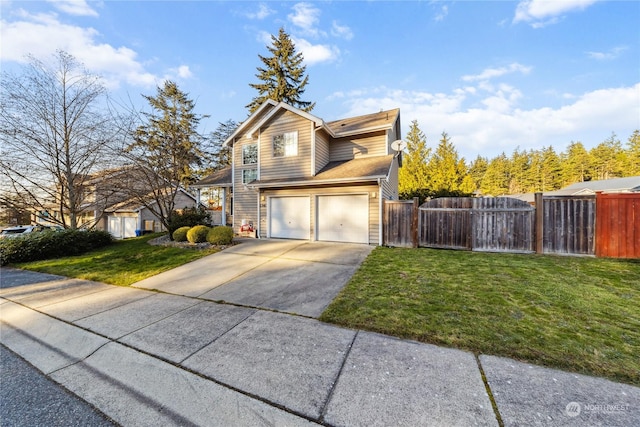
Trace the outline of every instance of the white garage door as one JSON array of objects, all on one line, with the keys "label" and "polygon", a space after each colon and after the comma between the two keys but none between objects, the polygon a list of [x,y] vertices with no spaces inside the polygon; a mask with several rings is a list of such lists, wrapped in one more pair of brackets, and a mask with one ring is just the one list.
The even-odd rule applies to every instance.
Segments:
[{"label": "white garage door", "polygon": [[269,223],[270,237],[275,238],[300,239],[309,239],[310,235],[310,197],[271,197],[269,200]]},{"label": "white garage door", "polygon": [[135,233],[137,222],[137,218],[130,217],[126,217],[108,216],[108,232],[112,234],[116,238],[126,238],[135,237]]},{"label": "white garage door", "polygon": [[363,243],[369,243],[369,218],[368,195],[341,195],[337,196],[318,196],[317,229],[317,240],[328,241]]}]

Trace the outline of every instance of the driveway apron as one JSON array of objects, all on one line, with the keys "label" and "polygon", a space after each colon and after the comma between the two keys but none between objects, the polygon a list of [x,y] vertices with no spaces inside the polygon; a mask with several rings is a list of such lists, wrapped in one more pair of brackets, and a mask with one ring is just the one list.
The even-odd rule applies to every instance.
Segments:
[{"label": "driveway apron", "polygon": [[367,245],[268,239],[268,240],[243,239],[238,245],[134,284],[133,287],[158,290],[168,293],[236,304],[250,307],[263,308],[317,318],[349,280],[358,267],[371,251],[372,247]]}]

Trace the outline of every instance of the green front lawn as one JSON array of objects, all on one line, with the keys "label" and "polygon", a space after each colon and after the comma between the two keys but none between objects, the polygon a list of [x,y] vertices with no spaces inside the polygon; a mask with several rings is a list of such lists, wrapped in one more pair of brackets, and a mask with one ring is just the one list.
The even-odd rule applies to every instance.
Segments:
[{"label": "green front lawn", "polygon": [[477,353],[504,356],[557,368],[604,377],[640,386],[640,260],[620,260],[551,256],[487,253],[424,249],[379,248],[375,249],[349,283],[321,316],[321,320],[349,327],[374,331],[409,339],[464,349]]},{"label": "green front lawn", "polygon": [[148,245],[147,241],[160,235],[156,234],[142,237],[118,241],[107,247],[77,256],[15,264],[18,268],[107,283],[116,285],[127,286],[143,279],[219,251],[219,249],[210,249],[200,250]]}]

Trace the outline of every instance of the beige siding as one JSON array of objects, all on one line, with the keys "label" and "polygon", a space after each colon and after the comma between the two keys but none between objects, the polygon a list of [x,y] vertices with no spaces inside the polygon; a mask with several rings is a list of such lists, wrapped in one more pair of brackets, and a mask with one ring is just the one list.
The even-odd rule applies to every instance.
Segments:
[{"label": "beige siding", "polygon": [[[250,168],[257,167],[257,165],[242,165],[242,143],[236,143],[233,147],[233,164],[234,162],[233,177],[234,186],[233,193],[233,224],[234,232],[239,233],[242,220],[246,220],[252,222],[256,227],[258,222],[257,201],[256,191],[245,188],[242,182],[242,170]],[[239,141],[243,141],[247,139],[242,135]]]},{"label": "beige siding", "polygon": [[[277,113],[267,125],[261,129],[259,140],[260,144],[259,155],[260,153],[260,179],[263,180],[296,177],[303,177],[311,175],[311,127],[308,120],[298,115],[288,111],[284,110]],[[288,132],[294,132],[295,130],[298,135],[298,152],[297,156],[279,157],[273,157],[273,137]]]},{"label": "beige siding", "polygon": [[370,134],[365,137],[355,138],[343,138],[333,141],[330,146],[330,161],[349,160],[361,156],[369,156],[386,155],[387,134],[383,131]]},{"label": "beige siding", "polygon": [[329,143],[329,136],[324,131],[320,131],[316,133],[316,148],[315,173],[319,172],[329,161],[329,150],[330,152]]},{"label": "beige siding", "polygon": [[382,197],[386,200],[398,200],[398,160],[399,159],[395,158],[392,163],[390,170],[388,181],[383,179],[381,182],[381,187]]},{"label": "beige siding", "polygon": [[260,204],[265,206],[265,208],[261,208],[260,231],[260,237],[267,238],[268,222],[266,208],[266,201],[268,197],[277,196],[306,196],[310,197],[310,221],[311,227],[310,234],[315,241],[316,237],[316,232],[315,228],[316,196],[323,195],[364,194],[369,194],[369,243],[377,245],[379,241],[380,209],[379,193],[380,189],[377,185],[333,187],[328,187],[293,189],[265,190],[262,194],[266,200]]}]

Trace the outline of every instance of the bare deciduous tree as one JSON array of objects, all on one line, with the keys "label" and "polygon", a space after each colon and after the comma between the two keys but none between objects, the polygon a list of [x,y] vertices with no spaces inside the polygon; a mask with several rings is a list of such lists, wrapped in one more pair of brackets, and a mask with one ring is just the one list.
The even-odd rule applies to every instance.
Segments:
[{"label": "bare deciduous tree", "polygon": [[58,212],[58,215],[49,217],[50,221],[59,223],[65,227],[74,229],[81,225],[79,220],[84,205],[88,203],[84,190],[92,172],[109,166],[107,159],[109,145],[114,136],[106,104],[106,90],[100,77],[90,73],[71,55],[59,50],[50,65],[31,56],[20,74],[3,73],[1,82],[2,98],[0,117],[0,141],[2,145],[0,160],[0,172],[3,176],[3,189],[22,197],[35,212]]}]

